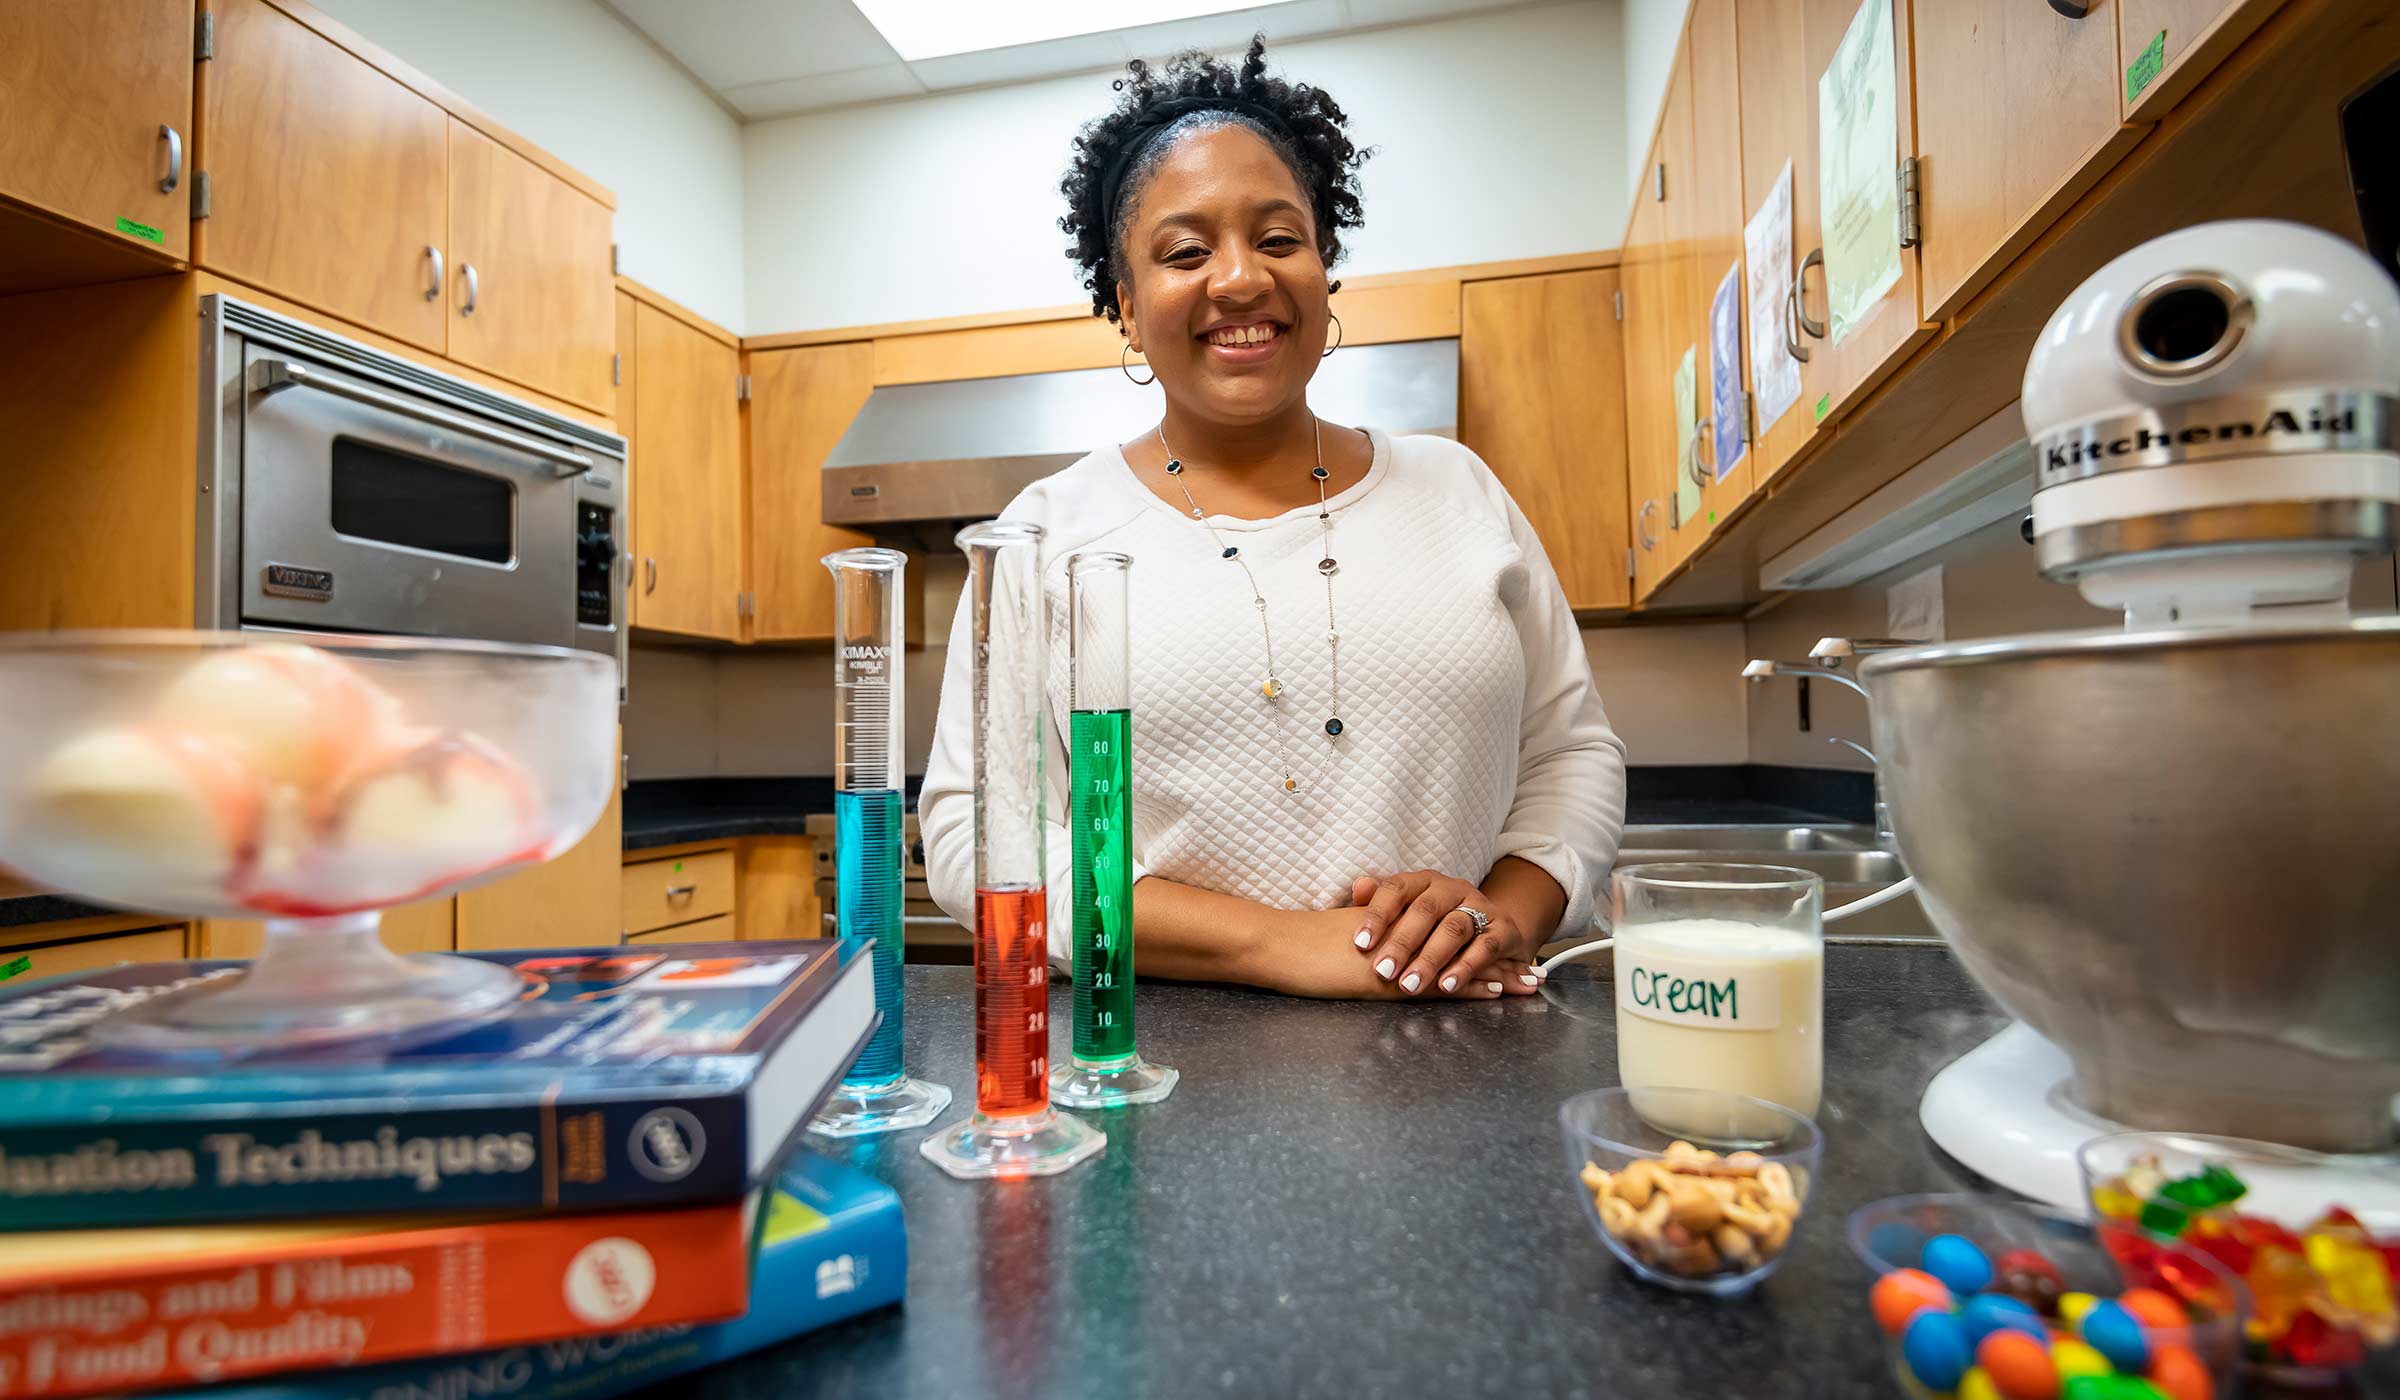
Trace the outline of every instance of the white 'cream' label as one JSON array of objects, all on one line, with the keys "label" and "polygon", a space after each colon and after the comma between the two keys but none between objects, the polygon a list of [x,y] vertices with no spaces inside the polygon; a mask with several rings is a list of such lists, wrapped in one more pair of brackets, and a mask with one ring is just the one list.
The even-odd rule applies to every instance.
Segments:
[{"label": "white 'cream' label", "polygon": [[1614,978],[1619,1009],[1669,1023],[1733,1030],[1772,1030],[1780,1025],[1779,979],[1773,967],[1733,968],[1722,962],[1686,961],[1642,952],[1629,952],[1619,943]]}]

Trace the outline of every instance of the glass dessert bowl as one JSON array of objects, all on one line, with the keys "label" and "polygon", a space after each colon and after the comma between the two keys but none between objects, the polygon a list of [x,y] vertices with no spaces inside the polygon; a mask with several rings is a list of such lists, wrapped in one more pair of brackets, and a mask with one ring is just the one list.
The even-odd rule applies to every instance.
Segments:
[{"label": "glass dessert bowl", "polygon": [[229,1053],[281,1050],[415,1031],[482,1015],[518,996],[516,975],[495,963],[443,954],[399,957],[379,941],[380,910],[466,888],[553,858],[582,837],[605,808],[614,775],[616,672],[610,657],[567,649],[416,639],[196,632],[90,631],[0,634],[0,862],[39,883],[105,905],[183,916],[265,920],[264,944],[245,973],[207,977],[110,1018],[105,1038],[128,1049]]}]

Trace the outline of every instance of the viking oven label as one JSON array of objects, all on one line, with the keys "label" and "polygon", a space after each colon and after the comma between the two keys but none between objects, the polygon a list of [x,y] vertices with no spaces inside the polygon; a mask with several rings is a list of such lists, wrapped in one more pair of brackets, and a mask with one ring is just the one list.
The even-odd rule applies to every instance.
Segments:
[{"label": "viking oven label", "polygon": [[268,595],[322,602],[331,600],[334,588],[334,575],[329,571],[305,568],[279,563],[268,563],[263,568],[262,591]]}]

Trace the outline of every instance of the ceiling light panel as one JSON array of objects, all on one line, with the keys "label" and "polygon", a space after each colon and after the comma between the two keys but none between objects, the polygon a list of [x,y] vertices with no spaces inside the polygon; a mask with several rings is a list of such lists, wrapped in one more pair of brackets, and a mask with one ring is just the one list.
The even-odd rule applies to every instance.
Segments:
[{"label": "ceiling light panel", "polygon": [[987,0],[854,0],[855,4],[905,61],[911,62],[1264,7],[1276,0],[1016,0],[1000,5]]}]

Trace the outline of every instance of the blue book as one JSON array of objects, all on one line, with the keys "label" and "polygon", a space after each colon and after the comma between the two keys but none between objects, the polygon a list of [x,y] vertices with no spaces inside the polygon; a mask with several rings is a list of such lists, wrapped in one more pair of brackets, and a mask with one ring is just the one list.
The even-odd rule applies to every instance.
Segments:
[{"label": "blue book", "polygon": [[841,1320],[901,1301],[906,1282],[907,1249],[900,1203],[895,1191],[870,1176],[801,1149],[788,1161],[767,1201],[752,1284],[750,1312],[731,1323],[676,1327],[329,1371],[187,1392],[192,1400],[388,1400],[398,1397],[506,1396],[513,1400],[594,1400],[621,1395],[777,1344]]},{"label": "blue book", "polygon": [[116,967],[0,991],[0,1229],[38,1229],[381,1212],[586,1211],[688,1204],[740,1196],[761,1184],[876,1027],[871,955],[827,939],[472,954],[516,969],[524,988],[508,1010],[421,1044],[355,1044],[312,1052],[193,1063],[95,1046],[92,1027],[153,995],[239,970],[235,962],[185,962]]}]

